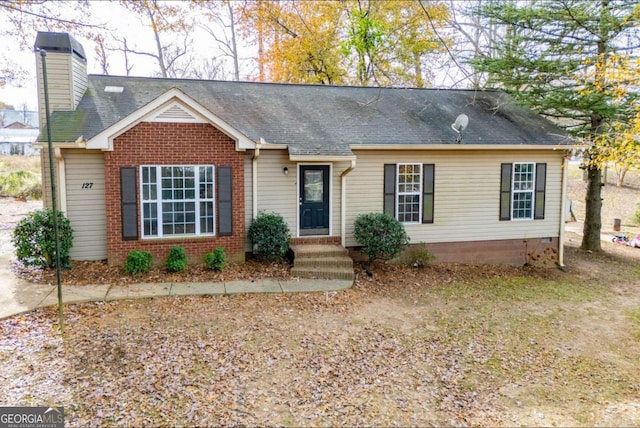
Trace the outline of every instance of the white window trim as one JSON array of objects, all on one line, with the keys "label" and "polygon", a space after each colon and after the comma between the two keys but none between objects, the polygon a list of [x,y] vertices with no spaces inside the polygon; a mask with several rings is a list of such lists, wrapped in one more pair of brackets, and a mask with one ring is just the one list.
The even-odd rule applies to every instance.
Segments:
[{"label": "white window trim", "polygon": [[[139,170],[140,178],[139,186],[140,196],[140,216],[141,222],[140,227],[142,239],[177,238],[208,236],[215,236],[217,216],[216,205],[216,178],[214,165],[172,165],[141,165]],[[162,215],[162,202],[193,202],[195,205],[195,233],[191,234],[171,234],[165,236],[163,232]],[[173,168],[177,167],[194,168],[195,175],[194,178],[195,183],[194,194],[194,199],[173,199],[166,201],[162,199],[162,174],[161,170],[164,166]],[[153,200],[144,200],[144,172],[145,168],[152,168],[156,168],[157,199]],[[199,191],[200,185],[200,167],[211,167],[214,192],[212,198],[205,198],[201,199]],[[200,228],[200,202],[212,202],[213,206],[213,232],[209,233],[201,233]],[[157,221],[157,235],[145,235],[144,228],[145,217],[144,216],[144,205],[153,203],[156,203]]]},{"label": "white window trim", "polygon": [[[536,174],[536,162],[514,162],[512,166],[511,187],[511,221],[524,221],[533,220],[535,212]],[[531,190],[515,190],[515,185],[516,165],[532,165],[532,186]],[[514,213],[516,209],[515,204],[515,193],[522,194],[531,194],[531,202],[530,217],[521,217],[515,218]]]},{"label": "white window trim", "polygon": [[[396,187],[395,208],[396,218],[403,224],[422,224],[423,188],[423,176],[424,172],[422,163],[398,163],[396,166]],[[400,196],[415,195],[417,194],[419,199],[418,220],[408,222],[399,220],[400,215],[399,208],[399,202]],[[415,166],[419,166],[419,190],[412,192],[400,192],[400,172],[401,166],[406,166],[408,165]]]}]

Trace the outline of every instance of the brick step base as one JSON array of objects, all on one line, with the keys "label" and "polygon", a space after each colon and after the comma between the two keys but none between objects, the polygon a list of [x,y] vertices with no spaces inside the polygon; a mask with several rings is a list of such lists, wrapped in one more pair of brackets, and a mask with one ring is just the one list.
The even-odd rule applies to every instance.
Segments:
[{"label": "brick step base", "polygon": [[290,246],[294,254],[294,265],[291,271],[291,275],[303,278],[334,279],[339,279],[354,280],[353,261],[348,255],[348,251],[343,247],[338,245],[322,244],[297,244]]}]

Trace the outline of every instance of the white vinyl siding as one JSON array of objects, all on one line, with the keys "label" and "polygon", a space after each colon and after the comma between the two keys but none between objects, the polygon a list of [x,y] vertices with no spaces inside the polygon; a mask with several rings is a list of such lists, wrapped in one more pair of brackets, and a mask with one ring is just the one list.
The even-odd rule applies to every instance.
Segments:
[{"label": "white vinyl siding", "polygon": [[[347,177],[347,246],[358,246],[353,236],[353,222],[359,214],[383,211],[384,187],[383,166],[390,163],[433,163],[437,172],[434,187],[434,222],[428,225],[418,224],[404,224],[412,243],[457,242],[508,239],[522,239],[540,237],[559,237],[560,219],[562,163],[564,152],[560,150],[484,151],[387,151],[353,150],[357,157],[357,166]],[[499,211],[500,172],[501,164],[517,162],[524,159],[534,163],[547,163],[547,169],[544,219],[528,222],[501,222],[498,215]]]},{"label": "white vinyl siding", "polygon": [[[46,56],[47,74],[50,111],[62,110],[71,111],[76,108],[86,89],[88,84],[88,79],[86,69],[86,63],[74,54],[64,53],[48,52]],[[44,92],[42,74],[42,60],[40,55],[36,55],[36,68],[39,84],[38,93],[40,106],[44,106]],[[45,113],[44,108],[41,108],[39,114],[41,124],[45,123],[44,117]]]},{"label": "white vinyl siding", "polygon": [[[314,164],[309,162],[293,162],[289,160],[287,150],[268,150],[262,149],[259,154],[257,170],[251,172],[257,174],[258,186],[258,212],[275,212],[283,217],[290,230],[292,236],[296,237],[298,232],[298,181],[297,172],[299,164]],[[340,175],[351,164],[348,162],[332,162],[330,183],[331,189],[330,199],[331,221],[331,236],[338,236],[340,232],[340,214],[341,200],[340,185],[341,181]],[[355,198],[360,197],[359,192],[353,189],[351,195]],[[247,199],[247,210],[251,209],[252,199]],[[251,223],[251,218],[247,215],[247,230]],[[284,167],[288,168],[288,175],[283,173]],[[319,162],[319,164],[327,165],[327,162]],[[249,191],[244,193],[249,196]]]},{"label": "white vinyl siding", "polygon": [[74,236],[73,245],[70,251],[70,259],[75,260],[103,260],[107,258],[106,215],[104,170],[104,157],[102,152],[91,152],[83,150],[63,150],[66,180],[65,186],[66,194],[66,215],[70,221]]},{"label": "white vinyl siding", "polygon": [[[45,145],[41,150],[40,154],[41,168],[42,185],[43,193],[43,205],[48,208],[51,208],[52,204],[51,189],[50,170],[49,165],[49,153],[48,146]],[[56,186],[57,190],[56,195],[58,204],[60,200],[60,187],[57,183]],[[59,162],[54,158],[54,166],[56,172],[59,167]]]},{"label": "white vinyl siding", "polygon": [[[294,237],[297,230],[297,216],[298,208],[297,190],[296,163],[289,161],[287,152],[282,150],[262,150],[258,159],[256,172],[258,181],[258,212],[276,213],[282,216],[289,228]],[[283,171],[284,166],[288,168],[288,174],[284,176]]]}]

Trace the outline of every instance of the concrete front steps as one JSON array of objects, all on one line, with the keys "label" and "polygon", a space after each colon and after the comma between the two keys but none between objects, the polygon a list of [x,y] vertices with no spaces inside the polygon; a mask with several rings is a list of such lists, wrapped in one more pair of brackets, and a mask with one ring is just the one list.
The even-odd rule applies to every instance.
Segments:
[{"label": "concrete front steps", "polygon": [[294,265],[291,271],[292,276],[303,278],[328,279],[328,280],[337,279],[353,281],[355,279],[353,267],[353,261],[348,254],[348,250],[339,245],[325,244],[295,244],[291,246],[294,255]]}]

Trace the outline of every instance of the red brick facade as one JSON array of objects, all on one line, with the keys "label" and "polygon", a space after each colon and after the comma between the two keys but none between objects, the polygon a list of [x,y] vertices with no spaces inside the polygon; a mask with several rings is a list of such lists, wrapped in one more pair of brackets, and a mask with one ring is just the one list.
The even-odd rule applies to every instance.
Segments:
[{"label": "red brick facade", "polygon": [[[511,239],[482,241],[451,242],[431,243],[426,244],[427,249],[435,256],[434,263],[494,264],[506,264],[520,266],[526,264],[543,267],[553,267],[558,263],[559,243],[559,237],[550,238]],[[366,261],[366,257],[361,252],[359,247],[350,248],[350,254],[356,261]]]},{"label": "red brick facade", "polygon": [[[228,260],[243,260],[245,235],[244,168],[243,153],[235,151],[235,142],[219,130],[208,124],[164,123],[148,123],[144,122],[137,125],[114,140],[114,151],[105,152],[105,180],[107,227],[107,248],[109,265],[123,265],[129,251],[136,249],[150,251],[156,264],[163,263],[172,247],[178,245],[183,247],[192,263],[201,263],[204,255],[217,247],[226,248]],[[181,238],[159,238],[141,239],[142,232],[138,224],[138,240],[122,240],[120,171],[121,167],[135,167],[139,174],[141,165],[205,165],[230,166],[232,170],[232,236],[224,236]],[[138,174],[137,192],[138,212],[141,205],[139,176]]]}]

